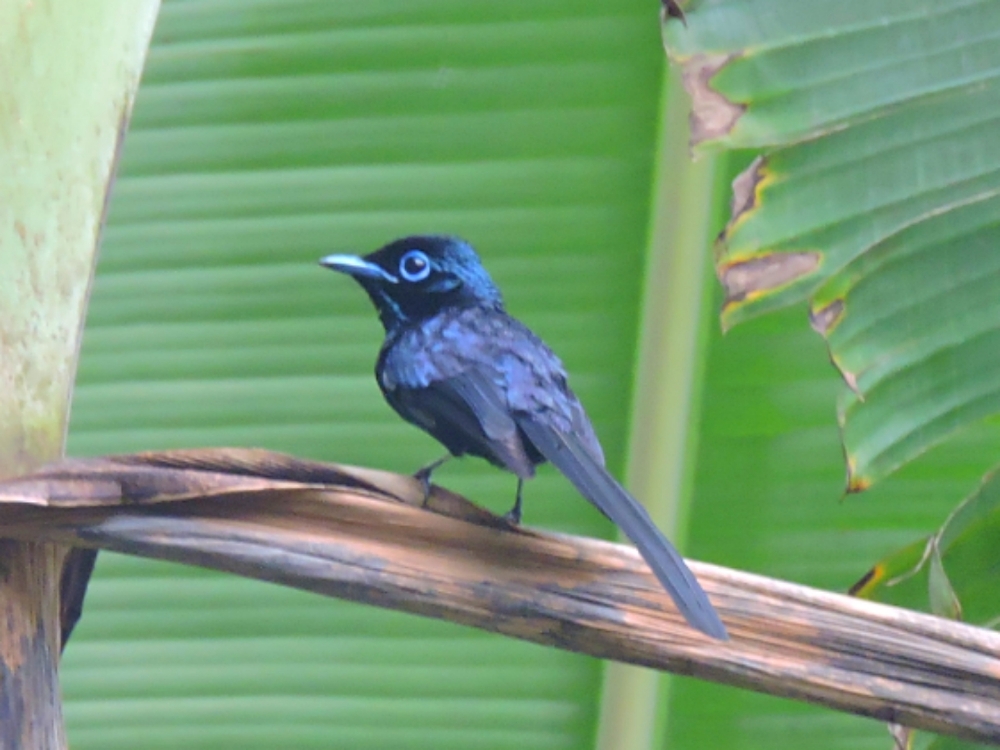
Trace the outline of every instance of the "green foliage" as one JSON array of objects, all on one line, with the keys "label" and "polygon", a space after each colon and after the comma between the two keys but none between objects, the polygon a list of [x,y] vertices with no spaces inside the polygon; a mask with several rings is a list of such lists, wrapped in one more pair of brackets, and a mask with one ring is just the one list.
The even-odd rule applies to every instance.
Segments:
[{"label": "green foliage", "polygon": [[955,508],[941,527],[927,539],[910,545],[879,561],[859,589],[858,595],[910,606],[930,605],[931,610],[938,615],[996,627],[999,615],[996,600],[996,571],[1000,566],[1000,477],[995,471],[986,477],[978,489]]},{"label": "green foliage", "polygon": [[[1000,60],[1000,6],[985,0],[919,3],[898,1],[800,4],[773,0],[752,4],[721,1],[697,6],[688,16],[689,31],[671,22],[665,32],[670,54],[685,66],[695,95],[696,133],[703,149],[716,145],[764,150],[734,182],[734,214],[720,242],[717,268],[724,287],[723,319],[726,326],[808,299],[812,326],[826,339],[830,358],[843,378],[837,409],[850,492],[862,491],[895,472],[892,480],[870,491],[855,522],[870,529],[866,538],[843,536],[837,550],[827,549],[824,578],[846,551],[861,559],[868,548],[880,561],[859,587],[860,593],[983,623],[996,622],[995,570],[996,512],[990,499],[993,480],[957,509],[931,541],[912,541],[941,523],[945,505],[967,494],[979,474],[996,461],[996,423],[987,420],[1000,409],[996,339],[1000,326],[1000,272],[995,251],[1000,235],[1000,114],[996,83]],[[750,476],[766,471],[753,459],[781,461],[789,478],[817,461],[816,449],[829,450],[834,434],[824,428],[822,440],[789,442],[771,457],[749,447],[736,470]],[[819,547],[819,531],[803,531],[802,546]],[[738,409],[755,402],[748,384]],[[808,494],[808,484],[796,483],[792,492]],[[761,498],[764,513],[776,500]],[[794,388],[778,397],[791,402]]]},{"label": "green foliage", "polygon": [[710,78],[696,96],[695,112],[706,119],[709,105],[725,101],[734,121],[705,127],[705,142],[769,148],[739,179],[735,214],[726,232],[717,266],[728,292],[723,316],[728,324],[811,296],[813,324],[829,343],[831,355],[850,388],[840,407],[851,490],[862,490],[968,424],[1000,411],[1000,393],[997,389],[1000,271],[993,251],[1000,237],[1000,141],[997,137],[1000,109],[996,79],[1000,49],[993,41],[1000,28],[1000,6],[990,2],[817,4],[809,13],[793,13],[779,0],[752,9],[760,21],[750,24],[744,3],[718,3],[703,14],[692,14],[690,34],[668,26],[672,54]]},{"label": "green foliage", "polygon": [[84,8],[72,2],[36,7],[30,3],[7,3],[0,6],[0,90],[4,91],[0,117],[0,204],[4,219],[0,220],[0,475],[9,476],[28,471],[63,454],[81,325],[97,249],[96,244],[124,122],[134,99],[158,4],[155,0],[123,4],[102,0]]}]

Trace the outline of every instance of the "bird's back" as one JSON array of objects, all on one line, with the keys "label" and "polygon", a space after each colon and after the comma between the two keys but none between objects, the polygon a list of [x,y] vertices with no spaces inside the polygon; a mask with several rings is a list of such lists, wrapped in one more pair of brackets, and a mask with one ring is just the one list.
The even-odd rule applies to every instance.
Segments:
[{"label": "bird's back", "polygon": [[[468,307],[442,310],[440,314],[388,334],[376,366],[377,379],[389,403],[406,419],[428,431],[457,455],[464,453],[482,456],[523,476],[530,475],[517,460],[509,461],[511,430],[522,445],[521,451],[534,465],[545,460],[513,422],[516,414],[529,414],[563,433],[575,434],[597,463],[604,464],[603,453],[584,409],[568,385],[566,371],[557,356],[531,330],[501,309],[490,307]],[[481,436],[471,436],[467,444],[461,444],[455,428],[468,432],[469,424],[449,425],[438,409],[421,409],[421,402],[426,398],[440,399],[442,387],[457,389],[478,423]],[[504,446],[489,446],[499,438]]]}]

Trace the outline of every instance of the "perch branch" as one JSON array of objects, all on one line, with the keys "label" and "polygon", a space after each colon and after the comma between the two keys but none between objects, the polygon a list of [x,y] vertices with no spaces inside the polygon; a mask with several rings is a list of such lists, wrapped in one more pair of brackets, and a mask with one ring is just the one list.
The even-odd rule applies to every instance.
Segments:
[{"label": "perch branch", "polygon": [[707,564],[691,564],[733,636],[729,643],[713,642],[687,627],[633,548],[601,541],[517,528],[437,486],[424,510],[420,484],[409,477],[305,461],[263,451],[202,450],[66,461],[26,477],[0,484],[0,536],[24,540],[51,541],[201,565],[333,596],[444,619],[548,645],[788,697],[904,725],[980,741],[1000,743],[1000,633]]}]

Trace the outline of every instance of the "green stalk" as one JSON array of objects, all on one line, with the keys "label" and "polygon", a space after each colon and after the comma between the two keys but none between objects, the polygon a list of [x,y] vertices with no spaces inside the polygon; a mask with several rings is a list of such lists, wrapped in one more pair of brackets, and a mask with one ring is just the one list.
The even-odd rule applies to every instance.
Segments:
[{"label": "green stalk", "polygon": [[[3,0],[0,4],[0,216],[0,478],[23,473],[62,455],[81,333],[102,220],[115,166],[158,8],[157,0],[112,0]],[[61,637],[59,582],[67,547],[47,543],[0,541],[0,717],[0,748],[62,748],[65,744],[57,669]]]},{"label": "green stalk", "polygon": [[[700,404],[701,381],[710,316],[707,310],[712,208],[716,170],[713,158],[705,157],[692,163],[688,146],[689,101],[676,70],[670,68],[664,80],[661,135],[655,168],[632,414],[626,479],[628,487],[645,503],[656,523],[683,550]],[[663,735],[669,687],[669,678],[651,670],[609,662],[605,674],[597,748],[601,750],[650,750]]]}]

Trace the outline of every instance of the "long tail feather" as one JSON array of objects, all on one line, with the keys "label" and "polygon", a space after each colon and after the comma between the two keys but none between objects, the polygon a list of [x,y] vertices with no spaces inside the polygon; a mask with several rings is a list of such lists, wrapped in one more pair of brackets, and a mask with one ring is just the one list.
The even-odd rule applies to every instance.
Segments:
[{"label": "long tail feather", "polygon": [[718,640],[728,640],[728,634],[707,596],[680,555],[653,522],[642,505],[625,490],[606,470],[591,457],[584,446],[572,436],[566,436],[525,416],[518,415],[516,419],[520,427],[539,452],[566,476],[579,492],[610,518],[636,546],[640,553],[672,598],[681,613],[692,626]]}]

